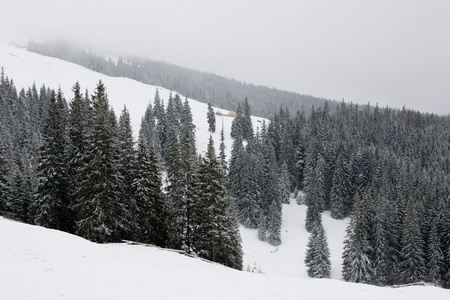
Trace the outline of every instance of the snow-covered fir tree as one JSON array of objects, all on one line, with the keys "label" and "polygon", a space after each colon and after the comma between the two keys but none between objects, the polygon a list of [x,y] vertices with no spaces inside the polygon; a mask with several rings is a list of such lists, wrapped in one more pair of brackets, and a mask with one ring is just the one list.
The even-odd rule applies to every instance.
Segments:
[{"label": "snow-covered fir tree", "polygon": [[308,268],[308,276],[315,278],[329,278],[330,276],[331,269],[330,252],[326,235],[325,231],[321,223],[317,223],[314,227],[311,232],[310,237],[308,241],[306,255],[305,259],[305,263]]},{"label": "snow-covered fir tree", "polygon": [[216,117],[213,109],[210,102],[208,102],[207,116],[208,126],[208,131],[212,133],[214,133],[216,129]]},{"label": "snow-covered fir tree", "polygon": [[47,107],[46,117],[43,129],[43,143],[40,149],[38,172],[38,176],[39,180],[35,196],[36,208],[35,222],[39,225],[69,232],[73,232],[74,228],[74,216],[70,208],[69,185],[69,176],[67,170],[68,159],[67,154],[67,115],[65,99],[63,97],[60,88],[57,93],[52,92]]},{"label": "snow-covered fir tree", "polygon": [[109,105],[104,84],[100,80],[92,98],[92,109],[89,122],[90,130],[87,140],[87,148],[83,160],[84,164],[79,171],[80,173],[80,180],[76,189],[73,209],[76,213],[76,233],[81,236],[95,242],[112,242],[121,240],[120,234],[124,227],[124,211],[120,203],[119,179],[117,172],[117,149],[115,133],[117,132],[117,128],[111,128],[115,124]]}]

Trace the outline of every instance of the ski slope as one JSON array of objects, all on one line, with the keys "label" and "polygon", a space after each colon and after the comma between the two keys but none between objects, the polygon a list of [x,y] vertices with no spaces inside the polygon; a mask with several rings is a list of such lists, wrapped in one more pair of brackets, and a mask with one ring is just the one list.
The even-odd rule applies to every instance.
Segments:
[{"label": "ski slope", "polygon": [[[331,279],[309,279],[303,261],[309,235],[304,228],[306,207],[291,200],[291,204],[283,204],[282,245],[275,247],[258,240],[256,230],[241,228],[244,256],[244,270],[248,268],[262,273],[241,272],[166,250],[149,247],[120,244],[96,244],[66,233],[18,223],[0,217],[0,299],[231,299],[363,299],[367,300],[390,299],[402,300],[427,299],[444,299],[450,296],[450,291],[434,287],[382,288],[367,285],[347,283],[340,280],[341,272],[343,239],[348,220],[340,221],[331,219],[328,213],[322,214],[331,252]],[[0,64],[8,77],[13,79],[18,90],[30,87],[34,82],[38,88],[43,84],[54,89],[61,88],[67,100],[72,98],[72,87],[77,80],[83,89],[93,92],[99,80],[104,81],[110,102],[118,116],[125,104],[130,112],[134,132],[138,131],[141,119],[148,104],[153,98],[157,89],[166,104],[170,91],[163,88],[144,84],[127,78],[112,78],[64,61],[35,54],[0,42]],[[207,105],[189,98],[195,126],[197,149],[200,153],[205,151],[210,134],[206,119]],[[232,117],[217,117],[217,132],[212,134],[217,150],[220,140],[220,130],[224,127],[227,152],[229,158],[232,144],[230,133]],[[252,117],[254,128],[261,126],[262,118]],[[223,112],[228,111],[214,108]]]}]

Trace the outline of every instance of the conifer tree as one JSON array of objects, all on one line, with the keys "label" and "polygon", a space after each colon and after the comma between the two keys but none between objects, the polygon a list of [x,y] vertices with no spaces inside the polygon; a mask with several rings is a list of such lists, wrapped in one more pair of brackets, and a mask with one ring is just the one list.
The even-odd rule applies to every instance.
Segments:
[{"label": "conifer tree", "polygon": [[212,133],[214,133],[216,128],[216,119],[215,114],[210,102],[208,102],[207,119],[209,127],[208,126],[208,131]]},{"label": "conifer tree", "polygon": [[227,163],[225,150],[226,148],[224,140],[225,140],[223,127],[222,126],[221,135],[221,139],[220,137],[221,142],[219,148],[219,155],[220,163],[225,171],[226,173],[227,169]]},{"label": "conifer tree", "polygon": [[289,172],[286,163],[282,163],[281,169],[279,177],[280,178],[279,185],[280,194],[281,198],[281,202],[285,204],[289,204],[290,202],[290,184],[291,184],[289,176]]},{"label": "conifer tree", "polygon": [[426,278],[427,282],[430,282],[436,284],[440,284],[442,279],[441,272],[445,267],[444,255],[441,248],[441,242],[438,230],[438,217],[434,217],[431,224],[430,232],[428,238],[426,253],[427,262],[426,263],[426,271],[427,275]]},{"label": "conifer tree", "polygon": [[248,140],[252,138],[253,138],[254,131],[253,133],[253,127],[251,117],[250,108],[248,102],[247,97],[245,98],[244,111],[242,121],[242,129],[243,139]]},{"label": "conifer tree", "polygon": [[85,154],[87,143],[88,127],[90,104],[90,98],[84,99],[80,90],[80,86],[78,82],[76,82],[72,89],[74,96],[69,106],[70,107],[68,125],[68,153],[69,158],[68,167],[68,173],[70,182],[69,189],[72,202],[74,198],[75,188],[81,179],[79,176],[81,168],[84,164],[82,160]]},{"label": "conifer tree", "polygon": [[136,220],[137,208],[134,196],[134,191],[133,184],[136,174],[136,156],[134,147],[133,134],[131,126],[130,114],[125,106],[119,119],[118,130],[118,159],[117,172],[119,180],[120,198],[120,203],[124,210],[125,214],[125,226],[123,234],[122,232],[122,237],[128,239],[132,239],[138,225]]},{"label": "conifer tree", "polygon": [[243,169],[244,161],[244,149],[242,144],[242,140],[241,136],[237,136],[237,137],[233,142],[230,161],[229,166],[229,171],[227,181],[227,190],[230,195],[235,198],[236,204],[237,206],[240,198],[241,190],[241,182],[242,182],[244,167]]},{"label": "conifer tree", "polygon": [[387,200],[382,196],[378,195],[376,209],[376,214],[374,220],[375,221],[374,228],[373,250],[373,254],[374,258],[373,261],[374,271],[373,278],[374,284],[379,286],[383,286],[387,285],[391,269],[392,250],[388,242],[388,239],[386,227],[389,226],[387,219],[386,213],[387,205]]},{"label": "conifer tree", "polygon": [[200,163],[194,184],[194,190],[195,206],[194,210],[195,238],[193,242],[193,248],[201,257],[233,267],[238,269],[242,269],[242,257],[236,221],[230,198],[226,197],[225,183],[223,170],[220,165],[215,155],[212,137],[210,137],[207,153]]},{"label": "conifer tree", "polygon": [[271,244],[275,246],[277,246],[281,244],[281,229],[282,217],[280,205],[277,203],[275,199],[274,199],[269,209],[267,229],[267,241]]},{"label": "conifer tree", "polygon": [[137,233],[135,236],[139,241],[156,245],[165,248],[167,240],[167,235],[165,226],[166,222],[166,214],[164,210],[164,200],[162,190],[162,181],[161,177],[157,151],[152,142],[149,147],[144,135],[140,135],[139,139],[137,155],[137,169],[135,178],[133,183],[134,197],[137,208]]},{"label": "conifer tree", "polygon": [[7,162],[4,150],[3,144],[4,143],[0,142],[0,216],[6,216],[9,209],[8,207],[10,202],[9,197],[9,187],[10,189],[9,182],[8,178],[9,176],[9,171]]},{"label": "conifer tree", "polygon": [[262,241],[266,241],[267,237],[267,219],[262,210],[260,210],[260,214],[258,222],[258,239]]},{"label": "conifer tree", "polygon": [[119,179],[117,173],[117,149],[115,133],[118,129],[110,127],[114,124],[107,97],[105,87],[101,81],[97,85],[95,93],[92,97],[92,110],[89,121],[90,131],[87,142],[87,148],[83,160],[84,165],[80,169],[80,181],[77,186],[73,208],[76,213],[77,221],[77,228],[76,233],[81,236],[95,242],[111,242],[120,241],[121,237],[120,234],[124,226],[124,212],[120,202]]},{"label": "conifer tree", "polygon": [[344,242],[343,263],[342,273],[344,280],[359,283],[366,283],[371,284],[373,277],[373,263],[370,258],[370,254],[372,250],[370,243],[367,238],[365,214],[365,210],[358,193],[355,196],[353,213],[351,217],[350,223],[347,228],[346,235]]},{"label": "conifer tree", "polygon": [[351,203],[351,194],[350,196],[351,188],[350,175],[343,155],[339,154],[336,161],[336,165],[332,180],[332,186],[330,195],[331,213],[331,217],[335,219],[342,219],[347,216],[351,209],[350,205]]},{"label": "conifer tree", "polygon": [[323,205],[321,189],[316,169],[313,169],[309,175],[310,178],[307,190],[306,191],[305,200],[307,207],[305,226],[308,232],[311,232],[317,224],[321,223],[321,213],[323,210]]},{"label": "conifer tree", "polygon": [[236,112],[236,114],[232,122],[231,131],[230,135],[231,135],[232,138],[237,139],[239,135],[243,140],[244,121],[243,118],[244,120],[242,109],[240,104],[239,102]]},{"label": "conifer tree", "polygon": [[415,206],[411,195],[408,200],[404,224],[401,244],[402,248],[400,252],[400,282],[405,284],[419,282],[425,280],[425,264],[424,257],[423,242],[418,222]]},{"label": "conifer tree", "polygon": [[308,276],[315,278],[329,278],[331,269],[330,254],[328,243],[325,231],[321,223],[317,223],[311,233],[307,246],[307,250],[306,254],[305,263],[308,268]]},{"label": "conifer tree", "polygon": [[186,216],[187,216],[184,189],[185,191],[185,185],[183,179],[181,155],[179,142],[175,133],[172,133],[166,158],[166,166],[167,170],[166,183],[166,199],[164,209],[167,213],[166,223],[168,236],[168,248],[181,249],[186,246],[186,227],[187,223]]},{"label": "conifer tree", "polygon": [[72,232],[74,227],[74,221],[73,214],[70,208],[69,185],[69,179],[67,171],[68,158],[67,157],[67,136],[66,132],[67,122],[67,118],[65,108],[65,101],[63,98],[60,88],[57,94],[53,91],[48,102],[46,117],[43,129],[43,142],[40,150],[38,172],[39,181],[36,193],[36,210],[35,222],[39,225],[64,231]]}]

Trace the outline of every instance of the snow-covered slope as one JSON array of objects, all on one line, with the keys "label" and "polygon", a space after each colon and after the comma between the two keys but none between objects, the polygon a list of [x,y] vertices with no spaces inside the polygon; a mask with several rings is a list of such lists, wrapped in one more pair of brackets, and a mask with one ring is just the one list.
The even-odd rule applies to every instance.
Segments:
[{"label": "snow-covered slope", "polygon": [[[161,98],[167,103],[171,91],[163,88],[145,84],[128,78],[111,77],[89,70],[78,65],[57,59],[40,55],[12,46],[0,41],[0,67],[3,67],[6,75],[13,80],[18,90],[31,87],[34,82],[39,89],[44,84],[50,88],[56,89],[60,87],[69,102],[73,96],[72,87],[78,80],[83,92],[87,89],[91,95],[101,79],[105,85],[109,100],[114,109],[117,116],[119,116],[125,105],[130,112],[133,130],[136,137],[139,130],[141,121],[149,101],[153,102],[157,88]],[[205,151],[209,137],[207,118],[207,105],[188,98],[196,128],[197,148],[199,152]],[[225,134],[228,157],[231,151],[232,140],[229,135],[231,126],[232,118],[228,117],[216,117],[216,133],[212,134],[217,151],[220,140],[220,132],[223,124]],[[262,118],[252,117],[252,121],[255,128],[261,126]],[[228,111],[216,108],[214,110],[228,113]],[[181,95],[183,102],[185,97]]]},{"label": "snow-covered slope", "polygon": [[[155,248],[122,244],[95,244],[78,237],[61,232],[24,224],[0,218],[0,289],[1,299],[97,299],[218,299],[324,299],[367,300],[390,299],[402,300],[445,299],[450,295],[448,290],[432,287],[382,288],[328,279],[310,279],[264,275],[238,271],[219,265],[188,257],[172,252]],[[299,253],[298,260],[291,262],[296,266],[304,254]]]},{"label": "snow-covered slope", "polygon": [[[69,234],[14,222],[0,218],[0,299],[53,299],[59,297],[69,299],[225,299],[232,297],[239,299],[406,299],[442,299],[449,296],[449,291],[432,287],[412,287],[399,289],[385,288],[346,283],[340,280],[342,243],[347,221],[332,220],[327,213],[322,216],[330,247],[332,265],[331,280],[314,280],[308,278],[304,264],[305,249],[309,235],[304,228],[306,208],[292,200],[290,205],[283,205],[282,246],[274,247],[258,240],[256,230],[241,228],[244,254],[244,269],[257,267],[263,274],[236,271],[225,267],[186,257],[176,253],[154,248],[116,244],[98,245]],[[157,87],[144,84],[125,78],[112,78],[60,60],[39,55],[0,42],[0,64],[8,76],[13,79],[18,89],[27,88],[35,82],[38,87],[45,83],[50,88],[61,88],[68,100],[72,97],[72,86],[78,80],[83,89],[88,88],[91,94],[100,79],[105,83],[111,104],[118,116],[125,103],[130,111],[133,129],[137,132],[148,102],[153,99]],[[189,99],[196,127],[197,148],[200,152],[205,151],[209,135],[206,117],[208,105]],[[220,131],[224,125],[228,157],[231,150],[232,141],[229,136],[232,118],[220,117],[217,121],[217,133],[212,135],[218,147]],[[167,102],[170,91],[159,87],[160,96]],[[256,129],[262,119],[254,117],[253,122]]]}]

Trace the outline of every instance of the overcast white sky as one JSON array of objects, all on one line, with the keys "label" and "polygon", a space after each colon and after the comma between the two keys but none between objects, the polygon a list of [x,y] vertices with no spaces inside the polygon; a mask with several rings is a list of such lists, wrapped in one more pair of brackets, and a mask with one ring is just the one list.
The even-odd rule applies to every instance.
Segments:
[{"label": "overcast white sky", "polygon": [[0,0],[0,37],[29,37],[46,38],[59,36],[84,42],[111,52],[135,54],[244,81],[316,96],[359,103],[377,103],[381,106],[400,107],[405,106],[416,110],[450,115],[450,1],[446,0],[313,0],[241,1],[225,0],[161,0],[157,1],[131,0]]}]

